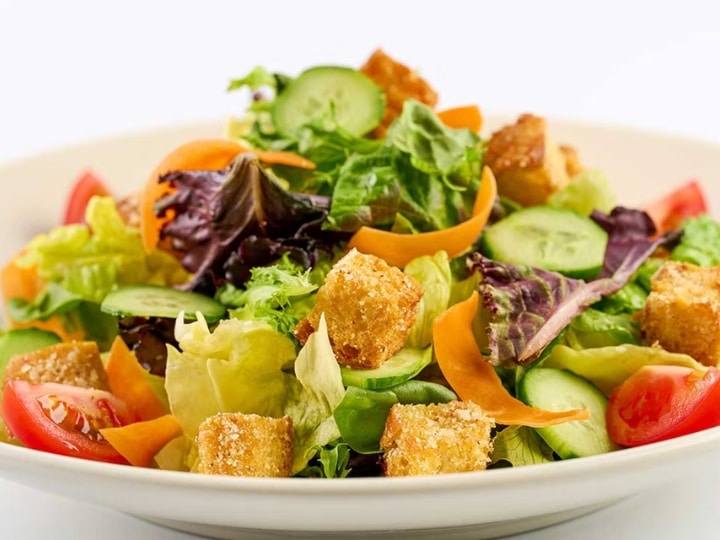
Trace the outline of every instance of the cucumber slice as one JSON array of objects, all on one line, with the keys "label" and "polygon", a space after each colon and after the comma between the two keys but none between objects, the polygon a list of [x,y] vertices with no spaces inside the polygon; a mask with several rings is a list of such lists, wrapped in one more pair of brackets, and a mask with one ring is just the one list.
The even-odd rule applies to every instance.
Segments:
[{"label": "cucumber slice", "polygon": [[481,238],[481,250],[492,259],[502,262],[525,265],[558,272],[574,278],[591,278],[596,276],[602,267],[608,238],[606,232],[591,219],[567,209],[544,206],[536,206],[519,210],[487,228]]},{"label": "cucumber slice", "polygon": [[[273,123],[281,135],[290,136],[299,128],[314,121],[330,119],[333,113],[337,125],[353,135],[360,136],[366,134],[380,123],[385,107],[385,97],[383,91],[364,74],[352,68],[330,66],[325,66],[308,69],[290,83],[288,87],[277,97],[273,105],[272,114]],[[329,123],[330,128],[335,127]]]},{"label": "cucumber slice", "polygon": [[41,330],[34,328],[25,328],[23,329],[13,329],[8,331],[0,336],[0,374],[3,371],[7,362],[13,355],[31,352],[49,346],[60,343],[61,339],[55,333]]},{"label": "cucumber slice", "polygon": [[381,367],[374,369],[356,369],[345,367],[341,368],[341,373],[344,386],[354,386],[366,389],[376,390],[389,388],[410,380],[432,362],[432,348],[428,347],[424,349],[405,348],[389,359]]},{"label": "cucumber slice", "polygon": [[132,316],[148,318],[153,317],[175,319],[183,311],[187,320],[196,320],[196,312],[201,312],[208,322],[215,322],[224,317],[226,310],[223,305],[211,298],[200,294],[180,290],[172,288],[152,285],[135,285],[120,288],[108,294],[101,304],[101,311],[117,316]]},{"label": "cucumber slice", "polygon": [[608,400],[602,392],[587,380],[568,371],[550,368],[536,368],[528,370],[518,385],[518,398],[529,405],[552,411],[560,411],[578,408],[587,408],[591,415],[589,420],[581,421],[572,421],[548,427],[536,428],[537,432],[553,451],[564,459],[581,457],[610,452],[619,448],[611,440],[606,430],[605,414]]}]

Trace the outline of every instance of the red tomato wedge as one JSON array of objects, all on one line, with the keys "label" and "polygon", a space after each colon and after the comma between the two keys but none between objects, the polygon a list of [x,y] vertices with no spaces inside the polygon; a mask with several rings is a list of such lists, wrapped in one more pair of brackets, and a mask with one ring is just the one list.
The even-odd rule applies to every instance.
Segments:
[{"label": "red tomato wedge", "polygon": [[697,180],[691,180],[665,196],[645,206],[644,210],[650,215],[658,230],[658,234],[677,229],[685,219],[709,212],[705,196]]},{"label": "red tomato wedge", "polygon": [[705,373],[690,368],[677,366],[645,366],[624,381],[611,395],[606,414],[608,432],[613,441],[622,446],[638,446],[677,437],[720,425],[720,370],[712,366]]},{"label": "red tomato wedge", "polygon": [[94,196],[109,196],[110,192],[103,182],[96,175],[91,172],[85,172],[75,183],[66,204],[63,224],[70,224],[83,223],[87,206],[90,200]]},{"label": "red tomato wedge", "polygon": [[55,383],[33,384],[19,379],[6,383],[2,400],[2,413],[8,429],[19,441],[29,448],[72,457],[112,463],[127,464],[126,460],[101,436],[100,429],[124,426],[135,420],[125,403],[108,392]]}]

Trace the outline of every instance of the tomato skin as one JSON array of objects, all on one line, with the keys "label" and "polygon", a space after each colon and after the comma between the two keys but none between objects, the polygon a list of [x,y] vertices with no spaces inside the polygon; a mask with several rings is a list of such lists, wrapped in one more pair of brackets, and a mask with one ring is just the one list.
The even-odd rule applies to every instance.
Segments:
[{"label": "tomato skin", "polygon": [[608,433],[613,441],[622,446],[637,446],[674,438],[720,425],[720,370],[712,366],[704,373],[700,371],[678,366],[645,366],[636,372],[613,391],[608,404],[606,416]]},{"label": "tomato skin", "polygon": [[[55,383],[33,384],[26,381],[14,380],[6,384],[2,400],[2,414],[8,429],[26,447],[47,452],[96,461],[123,464],[128,462],[98,433],[100,428],[124,426],[136,420],[125,403],[108,392]],[[51,419],[50,414],[57,420]]]},{"label": "tomato skin", "polygon": [[658,235],[669,231],[677,229],[685,219],[703,214],[708,212],[708,204],[699,183],[695,180],[690,180],[662,198],[648,205],[644,209],[651,217],[656,226]]},{"label": "tomato skin", "polygon": [[66,205],[63,224],[78,224],[84,222],[85,213],[88,203],[93,196],[110,196],[110,191],[100,179],[91,172],[86,172],[78,178],[72,189]]}]

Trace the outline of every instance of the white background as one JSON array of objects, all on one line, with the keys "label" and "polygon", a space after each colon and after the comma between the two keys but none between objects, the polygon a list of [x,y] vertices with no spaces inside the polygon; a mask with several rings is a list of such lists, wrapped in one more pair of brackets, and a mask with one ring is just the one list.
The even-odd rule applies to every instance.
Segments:
[{"label": "white background", "polygon": [[[79,140],[176,122],[222,116],[242,110],[244,96],[224,94],[228,78],[243,75],[258,63],[293,75],[308,64],[335,63],[358,65],[377,47],[418,69],[439,90],[442,106],[476,102],[486,111],[518,113],[526,110],[546,115],[632,125],[720,141],[719,9],[707,2],[494,2],[289,1],[182,2],[178,1],[52,2],[0,0],[0,162]],[[527,540],[551,539],[718,538],[717,518],[720,512],[720,466],[579,520],[521,537]],[[143,539],[190,538],[86,504],[71,502],[0,481],[0,520],[6,538]]]}]

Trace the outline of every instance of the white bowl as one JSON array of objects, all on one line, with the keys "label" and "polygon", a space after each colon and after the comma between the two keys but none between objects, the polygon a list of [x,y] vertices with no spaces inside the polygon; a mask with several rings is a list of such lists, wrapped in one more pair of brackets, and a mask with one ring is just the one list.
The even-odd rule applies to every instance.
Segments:
[{"label": "white bowl", "polygon": [[[716,461],[720,455],[720,427],[673,440],[593,457],[526,467],[430,477],[402,478],[360,478],[339,480],[230,478],[126,467],[73,459],[0,444],[0,476],[33,487],[125,512],[174,528],[218,538],[328,538],[364,536],[402,538],[486,538],[517,533],[573,518],[660,484],[677,480]],[[222,122],[209,122],[105,139],[44,154],[0,167],[0,183],[5,191],[0,206],[0,226],[5,233],[0,241],[0,258],[5,261],[35,233],[58,224],[68,187],[82,170],[93,169],[119,194],[138,189],[159,159],[173,147],[194,137],[218,137],[222,132]],[[585,164],[603,169],[612,180],[622,203],[631,205],[653,199],[692,177],[701,180],[712,205],[720,201],[720,186],[710,182],[720,177],[720,148],[712,144],[614,127],[568,122],[551,122],[551,130],[557,140],[577,147]],[[485,120],[490,130],[508,119],[492,117]]]}]

